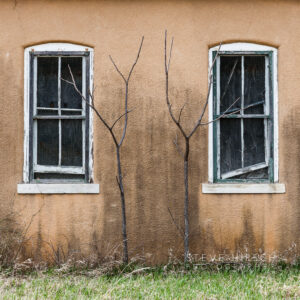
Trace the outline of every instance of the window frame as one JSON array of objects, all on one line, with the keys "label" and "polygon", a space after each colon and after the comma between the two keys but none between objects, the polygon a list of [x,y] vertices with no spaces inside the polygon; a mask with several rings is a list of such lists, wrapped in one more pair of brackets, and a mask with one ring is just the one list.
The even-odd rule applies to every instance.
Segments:
[{"label": "window frame", "polygon": [[[86,96],[88,99],[88,92],[93,88],[93,48],[67,43],[48,43],[25,48],[24,54],[24,156],[23,179],[23,183],[37,183],[38,181],[34,179],[34,130],[33,117],[34,119],[34,110],[36,109],[34,93],[35,87],[34,87],[36,75],[34,72],[36,72],[36,58],[40,56],[80,56],[85,58],[85,70],[83,70],[86,84],[85,89]],[[82,167],[55,167],[51,166],[44,168],[41,165],[40,170],[46,173],[56,173],[63,174],[65,169],[68,174],[77,174],[79,173],[84,175],[84,180],[78,181],[78,183],[89,183],[93,181],[93,157],[92,153],[93,133],[93,118],[91,109],[84,101],[82,108],[85,112],[85,116],[79,116],[86,119],[84,132],[85,139],[83,148],[84,152],[83,154],[84,158]],[[64,179],[58,182],[71,183],[75,181]],[[53,180],[43,179],[42,183],[53,183]]]},{"label": "window frame", "polygon": [[[269,133],[270,137],[269,162],[269,168],[270,170],[268,179],[235,179],[231,178],[225,179],[221,179],[219,170],[220,166],[218,158],[218,149],[219,145],[218,136],[218,131],[219,121],[210,123],[209,126],[209,162],[208,167],[209,179],[209,183],[222,183],[226,184],[233,183],[237,183],[241,184],[246,183],[274,183],[278,182],[278,107],[277,109],[278,101],[277,66],[277,48],[250,43],[232,43],[222,45],[219,52],[220,55],[263,55],[268,57],[269,69],[266,64],[266,71],[269,70],[269,102],[270,106],[269,107],[271,128]],[[212,71],[213,73],[213,78],[212,85],[210,86],[209,109],[209,121],[213,120],[217,117],[216,110],[216,106],[218,98],[217,91],[217,71],[219,59],[217,59]],[[216,46],[209,49],[209,67],[211,68],[214,58],[217,53],[219,46]]]}]

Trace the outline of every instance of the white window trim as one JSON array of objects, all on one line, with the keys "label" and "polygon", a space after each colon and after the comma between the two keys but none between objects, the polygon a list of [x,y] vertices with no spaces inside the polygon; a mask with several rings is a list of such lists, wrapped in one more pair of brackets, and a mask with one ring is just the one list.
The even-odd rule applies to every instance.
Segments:
[{"label": "white window trim", "polygon": [[[276,48],[252,43],[231,43],[229,44],[225,44],[221,46],[221,51],[234,51],[238,52],[255,51],[273,51],[273,67],[274,65],[273,74],[273,115],[274,125],[273,123],[274,134],[273,139],[274,151],[273,155],[274,159],[274,183],[266,184],[229,183],[219,184],[214,184],[213,179],[213,123],[209,123],[209,134],[208,157],[209,158],[208,165],[208,180],[209,184],[202,184],[202,193],[223,193],[245,193],[246,189],[248,193],[255,193],[256,188],[259,186],[259,194],[264,192],[269,193],[285,192],[285,187],[281,185],[277,187],[277,183],[279,179],[278,139],[278,76],[277,72],[278,60],[278,52]],[[210,86],[209,107],[209,121],[213,121],[213,85]],[[213,62],[213,52],[218,50],[219,46],[216,46],[209,49],[209,71]]]},{"label": "white window trim", "polygon": [[99,192],[99,184],[80,183],[52,184],[39,184],[31,183],[33,184],[28,183],[30,184],[18,184],[17,189],[18,194],[98,194]]},{"label": "white window trim", "polygon": [[[71,51],[88,51],[90,54],[90,90],[92,90],[93,84],[93,68],[94,50],[89,47],[68,43],[48,43],[44,44],[27,47],[24,52],[24,153],[23,176],[23,184],[18,184],[18,193],[24,193],[25,190],[30,191],[34,190],[39,191],[40,189],[45,190],[44,186],[48,185],[47,191],[52,190],[54,194],[56,190],[60,193],[59,191],[64,188],[69,193],[74,193],[68,188],[76,186],[75,192],[80,193],[80,187],[84,187],[81,191],[87,191],[86,186],[94,186],[98,186],[98,193],[99,191],[99,184],[80,184],[82,183],[74,184],[29,184],[29,125],[30,127],[29,118],[30,96],[30,53],[40,51],[66,52]],[[93,115],[90,109],[89,120],[90,127],[89,134],[89,177],[91,181],[93,177],[93,157],[92,153],[93,145]],[[25,188],[25,184],[28,184],[28,188]]]}]

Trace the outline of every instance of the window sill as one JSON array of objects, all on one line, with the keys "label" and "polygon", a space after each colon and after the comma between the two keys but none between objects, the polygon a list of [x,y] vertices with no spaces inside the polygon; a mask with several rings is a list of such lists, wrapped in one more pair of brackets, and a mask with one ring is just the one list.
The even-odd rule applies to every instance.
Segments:
[{"label": "window sill", "polygon": [[216,184],[208,183],[203,183],[202,186],[202,193],[207,194],[278,194],[284,193],[286,192],[285,188],[285,184],[278,183],[254,184],[242,184],[234,183],[230,184],[224,183],[225,184],[214,183]]},{"label": "window sill", "polygon": [[63,184],[39,184],[34,183],[30,184],[18,184],[17,189],[18,194],[99,194],[99,184],[87,184],[89,183],[83,184],[79,183],[67,184],[69,183]]}]

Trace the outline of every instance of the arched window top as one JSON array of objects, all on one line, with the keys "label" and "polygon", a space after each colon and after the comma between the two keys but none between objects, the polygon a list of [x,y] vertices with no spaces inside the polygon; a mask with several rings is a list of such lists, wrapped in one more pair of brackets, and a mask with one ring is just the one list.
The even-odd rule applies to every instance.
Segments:
[{"label": "arched window top", "polygon": [[71,43],[45,43],[43,44],[33,45],[29,47],[25,48],[25,54],[26,52],[35,51],[56,51],[60,52],[77,51],[87,51],[92,52],[93,50],[93,48],[82,45],[79,45]]},{"label": "arched window top", "polygon": [[[260,44],[252,43],[240,42],[236,42],[234,43],[222,44],[220,50],[221,51],[237,51],[235,52],[244,51],[272,51],[277,52],[277,50],[276,48]],[[214,51],[218,49],[219,47],[219,45],[218,45],[211,48],[210,47],[210,51]]]}]

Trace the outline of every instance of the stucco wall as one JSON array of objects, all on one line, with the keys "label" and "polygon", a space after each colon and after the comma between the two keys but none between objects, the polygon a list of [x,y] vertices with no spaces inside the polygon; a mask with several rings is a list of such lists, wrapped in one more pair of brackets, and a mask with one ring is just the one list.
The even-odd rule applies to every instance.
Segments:
[{"label": "stucco wall", "polygon": [[168,114],[165,100],[163,54],[164,30],[175,36],[173,58],[170,79],[170,91],[174,109],[179,107],[182,102],[189,100],[182,118],[188,128],[195,121],[207,87],[208,48],[221,42],[247,41],[278,47],[279,121],[279,181],[286,184],[286,194],[256,195],[217,195],[201,193],[201,183],[208,181],[208,128],[202,128],[192,137],[191,146],[190,191],[191,223],[191,253],[215,254],[226,250],[233,253],[239,250],[274,252],[286,250],[292,243],[300,243],[300,117],[300,3],[296,1],[51,1],[0,1],[0,173],[0,197],[3,213],[11,200],[15,200],[15,209],[21,213],[21,221],[28,223],[32,215],[42,206],[41,212],[35,217],[28,234],[32,239],[27,252],[39,256],[46,241],[55,244],[69,245],[70,249],[79,249],[83,252],[97,251],[103,255],[111,252],[111,248],[121,243],[121,212],[119,194],[115,181],[116,169],[114,149],[110,136],[98,120],[94,118],[94,181],[100,184],[100,195],[20,195],[16,193],[18,183],[22,181],[23,156],[23,89],[24,47],[47,42],[70,42],[93,47],[95,52],[94,68],[97,105],[107,119],[113,121],[122,106],[123,84],[108,58],[109,54],[113,56],[122,71],[126,72],[134,59],[141,36],[145,36],[144,46],[130,85],[129,107],[137,108],[130,115],[128,130],[122,153],[124,167],[127,207],[129,249],[131,255],[143,254],[152,262],[166,261],[170,248],[182,253],[182,241],[167,211],[168,206],[182,224],[183,202],[183,168],[181,159],[172,143],[177,131]]}]

